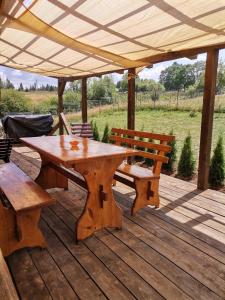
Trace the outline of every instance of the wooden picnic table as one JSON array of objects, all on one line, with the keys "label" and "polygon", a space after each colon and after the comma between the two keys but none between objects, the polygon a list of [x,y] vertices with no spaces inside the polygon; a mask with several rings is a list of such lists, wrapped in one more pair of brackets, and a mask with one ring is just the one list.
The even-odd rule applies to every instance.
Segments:
[{"label": "wooden picnic table", "polygon": [[[91,235],[94,231],[108,227],[122,228],[122,214],[121,210],[117,205],[113,196],[112,187],[113,177],[117,168],[126,157],[136,155],[139,151],[110,144],[107,144],[91,140],[87,138],[73,137],[65,135],[60,136],[48,136],[25,138],[21,138],[22,142],[29,147],[37,151],[40,155],[42,160],[42,164],[40,172],[36,180],[42,187],[46,189],[55,187],[68,188],[68,178],[65,173],[59,171],[60,166],[73,169],[84,177],[86,186],[88,192],[85,206],[81,215],[76,224],[76,240],[81,240],[86,238]],[[53,164],[58,167],[56,169]]]}]

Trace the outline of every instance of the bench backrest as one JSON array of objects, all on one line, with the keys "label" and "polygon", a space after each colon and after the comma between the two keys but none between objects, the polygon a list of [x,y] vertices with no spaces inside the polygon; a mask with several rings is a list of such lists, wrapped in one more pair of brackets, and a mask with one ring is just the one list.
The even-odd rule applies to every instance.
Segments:
[{"label": "bench backrest", "polygon": [[7,163],[8,162],[10,161],[10,156],[12,148],[12,139],[8,138],[4,139],[0,139],[0,160],[2,160]]},{"label": "bench backrest", "polygon": [[[124,129],[118,128],[112,128],[111,133],[110,140],[114,142],[117,145],[140,149],[138,156],[151,159],[154,161],[153,168],[153,173],[159,176],[161,169],[162,163],[168,163],[168,157],[164,155],[172,150],[168,143],[174,140],[176,136],[148,132],[133,130]],[[154,142],[158,140],[158,143]]]},{"label": "bench backrest", "polygon": [[82,137],[93,138],[93,134],[92,127],[90,123],[71,123],[71,131],[73,135],[76,135]]},{"label": "bench backrest", "polygon": [[75,135],[81,137],[93,138],[93,134],[92,127],[90,123],[72,123],[69,125],[64,114],[65,113],[60,113],[60,116],[64,126],[67,132],[67,134],[71,135]]}]

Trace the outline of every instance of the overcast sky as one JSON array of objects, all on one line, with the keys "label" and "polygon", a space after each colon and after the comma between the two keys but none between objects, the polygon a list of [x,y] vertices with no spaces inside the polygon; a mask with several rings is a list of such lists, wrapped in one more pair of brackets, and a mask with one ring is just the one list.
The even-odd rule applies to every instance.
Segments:
[{"label": "overcast sky", "polygon": [[[5,81],[7,77],[14,85],[17,88],[22,81],[23,87],[28,87],[36,81],[37,81],[38,85],[39,86],[43,84],[45,85],[48,84],[57,85],[57,80],[52,78],[43,76],[37,75],[33,73],[23,72],[22,71],[9,68],[2,66],[0,66],[0,77]],[[163,70],[174,62],[175,61],[170,61],[168,62],[164,62],[156,64],[150,69],[144,69],[141,73],[140,71],[139,76],[142,78],[146,78],[151,79],[158,80],[161,72]],[[195,60],[191,60],[184,58],[183,59],[175,60],[179,63],[186,64],[190,63],[194,63],[197,61]],[[220,58],[224,60],[225,62],[225,49],[220,51]],[[206,58],[206,54],[199,54],[197,60],[205,60]],[[114,82],[118,81],[121,77],[121,75],[117,74],[113,74]]]}]

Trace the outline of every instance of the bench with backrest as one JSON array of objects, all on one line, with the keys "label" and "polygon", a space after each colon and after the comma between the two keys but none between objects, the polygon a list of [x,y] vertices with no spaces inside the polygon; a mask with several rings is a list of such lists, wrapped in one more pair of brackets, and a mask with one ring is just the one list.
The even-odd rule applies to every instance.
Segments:
[{"label": "bench with backrest", "polygon": [[41,208],[49,205],[55,202],[46,191],[45,191],[19,168],[14,163],[8,163],[0,165],[0,247],[2,250],[4,256],[8,256],[13,252],[18,249],[26,247],[33,247],[38,246],[42,248],[46,246],[45,240],[38,226],[38,223],[40,218]]},{"label": "bench with backrest", "polygon": [[8,162],[10,161],[10,156],[12,148],[12,144],[13,140],[9,138],[4,138],[6,139],[0,139],[0,160],[2,160],[7,163]]},{"label": "bench with backrest", "polygon": [[14,285],[12,279],[5,261],[1,251],[1,248],[0,250],[0,299],[5,300],[15,300],[19,299]]},{"label": "bench with backrest", "polygon": [[[170,135],[159,134],[141,131],[121,129],[119,128],[112,128],[112,134],[109,139],[117,145],[129,147],[141,148],[145,151],[140,150],[138,156],[153,160],[153,165],[152,169],[145,168],[141,166],[131,164],[127,162],[123,162],[118,168],[114,177],[115,181],[118,181],[135,189],[136,193],[136,197],[133,204],[131,212],[133,215],[140,209],[148,205],[152,205],[158,208],[160,203],[159,196],[159,182],[162,163],[168,163],[168,157],[166,157],[166,153],[170,152],[171,148],[167,143],[175,139],[175,137]],[[158,143],[154,142],[158,140]]]},{"label": "bench with backrest", "polygon": [[65,116],[64,113],[60,113],[60,117],[66,130],[67,134],[71,135],[75,135],[80,137],[84,137],[88,138],[93,139],[93,134],[92,127],[90,123],[72,123],[69,125],[68,121],[67,121]]}]

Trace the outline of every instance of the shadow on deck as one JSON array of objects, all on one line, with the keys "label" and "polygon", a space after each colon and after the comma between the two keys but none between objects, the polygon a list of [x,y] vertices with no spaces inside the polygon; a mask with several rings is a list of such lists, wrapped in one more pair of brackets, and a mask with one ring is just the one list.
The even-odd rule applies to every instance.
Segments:
[{"label": "shadow on deck", "polygon": [[[76,220],[80,215],[85,202],[86,192],[71,182],[68,190],[52,189],[51,194],[58,202],[54,205],[43,210],[40,225],[48,244],[48,248],[44,250],[36,249],[21,250],[16,252],[7,259],[12,276],[21,299],[119,299],[211,299],[225,299],[225,194],[209,190],[202,192],[196,189],[195,185],[177,179],[162,175],[160,186],[160,196],[161,202],[160,209],[147,208],[143,209],[134,217],[130,217],[130,208],[134,194],[132,190],[120,184],[115,188],[115,196],[124,213],[123,230],[104,230],[76,245],[74,239],[74,229]],[[21,147],[13,151],[12,160],[34,179],[37,175],[40,163],[38,155],[27,148]]]}]

